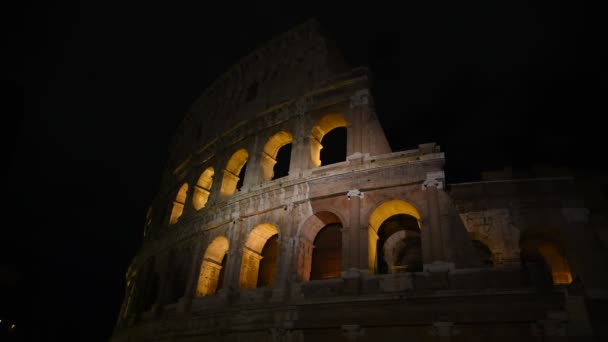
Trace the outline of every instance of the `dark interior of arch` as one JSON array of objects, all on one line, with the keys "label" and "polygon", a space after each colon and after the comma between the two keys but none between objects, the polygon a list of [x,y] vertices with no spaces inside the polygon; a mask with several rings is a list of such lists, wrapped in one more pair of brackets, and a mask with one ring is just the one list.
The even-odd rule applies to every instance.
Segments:
[{"label": "dark interior of arch", "polygon": [[239,178],[239,179],[236,186],[236,190],[239,191],[240,191],[243,185],[244,180],[246,172],[247,164],[247,162],[245,162],[245,163],[241,169],[238,176]]},{"label": "dark interior of arch", "polygon": [[492,257],[492,253],[488,247],[482,242],[478,240],[472,240],[473,247],[476,252],[478,257],[481,262],[482,266],[492,266],[493,264]]},{"label": "dark interior of arch", "polygon": [[[377,272],[380,274],[386,274],[390,272],[389,267],[384,256],[383,248],[387,239],[392,235],[403,230],[415,232],[419,232],[418,222],[416,218],[412,216],[404,214],[396,214],[385,220],[380,226],[378,230],[378,238],[376,252],[377,250]],[[409,246],[411,253],[417,249],[415,244],[420,245],[420,240],[418,237],[417,241],[413,240],[408,241],[413,244]],[[406,238],[406,242],[408,242]]]},{"label": "dark interior of arch", "polygon": [[346,127],[338,127],[333,129],[324,135],[322,139],[321,143],[323,147],[320,152],[321,165],[327,165],[344,161],[346,160],[347,146],[347,131]]},{"label": "dark interior of arch", "polygon": [[288,175],[289,171],[291,152],[292,144],[290,143],[281,147],[278,152],[276,158],[276,163],[274,167],[274,172],[273,179],[276,179],[284,177]]},{"label": "dark interior of arch", "polygon": [[421,241],[419,236],[410,236],[412,237],[407,237],[398,244],[399,249],[397,255],[396,266],[407,272],[420,272],[423,268],[421,248]]},{"label": "dark interior of arch", "polygon": [[341,277],[342,255],[342,243],[341,224],[337,223],[333,223],[322,228],[316,236],[313,243],[314,247],[312,256],[310,280],[337,278]]},{"label": "dark interior of arch", "polygon": [[526,248],[522,248],[520,254],[520,258],[524,274],[524,279],[528,285],[535,286],[543,289],[547,289],[551,288],[553,284],[553,280],[551,272],[551,268],[542,255],[536,250]]},{"label": "dark interior of arch", "polygon": [[276,271],[277,258],[278,250],[278,233],[268,239],[262,250],[261,254],[263,258],[260,262],[257,283],[257,287],[266,287],[272,285],[275,277]]}]

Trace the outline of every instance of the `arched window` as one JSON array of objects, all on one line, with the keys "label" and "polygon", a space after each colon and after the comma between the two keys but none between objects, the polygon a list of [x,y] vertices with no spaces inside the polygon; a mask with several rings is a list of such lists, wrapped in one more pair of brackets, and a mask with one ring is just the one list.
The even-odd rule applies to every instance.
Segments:
[{"label": "arched window", "polygon": [[200,271],[196,294],[198,296],[205,296],[214,294],[217,290],[221,288],[222,284],[224,268],[226,261],[226,256],[229,246],[229,242],[227,238],[223,236],[218,236],[208,246],[203,258]]},{"label": "arched window", "polygon": [[198,180],[194,190],[193,199],[193,205],[196,210],[202,209],[206,204],[208,200],[210,195],[210,191],[213,181],[214,170],[213,167],[208,167],[201,175]]},{"label": "arched window", "polygon": [[240,184],[241,179],[244,178],[245,165],[248,159],[248,152],[244,149],[240,149],[233,154],[227,164],[224,170],[222,183],[220,192],[222,196],[226,196],[234,194]]},{"label": "arched window", "polygon": [[272,224],[268,223],[257,225],[250,233],[243,249],[243,253],[239,283],[241,288],[251,288],[271,286],[274,281],[276,270],[276,265],[278,254],[278,228]]},{"label": "arched window", "polygon": [[324,149],[324,137],[333,130],[340,127],[344,127],[344,130],[338,130],[336,136],[331,138],[329,136],[331,143],[327,153],[328,159],[333,162],[344,161],[346,158],[346,130],[347,122],[343,115],[339,114],[329,114],[320,119],[312,129],[310,142],[311,146],[311,160],[314,166],[317,167],[329,164],[329,162],[321,160],[321,150]]},{"label": "arched window", "polygon": [[337,278],[341,277],[342,265],[342,224],[340,219],[335,214],[325,211],[321,211],[308,218],[303,224],[299,236],[297,272],[298,280],[303,281],[322,279]]},{"label": "arched window", "polygon": [[262,173],[264,181],[268,181],[273,179],[282,177],[287,175],[289,167],[291,146],[293,138],[291,133],[284,131],[280,131],[272,136],[267,142],[264,147],[261,160]]},{"label": "arched window", "polygon": [[392,200],[382,204],[376,208],[370,217],[368,232],[368,260],[370,273],[376,273],[380,274],[422,270],[422,257],[420,237],[420,213],[410,204],[401,200]]},{"label": "arched window", "polygon": [[174,201],[170,218],[170,224],[176,223],[182,214],[186,199],[188,190],[188,184],[184,183],[178,192]]}]

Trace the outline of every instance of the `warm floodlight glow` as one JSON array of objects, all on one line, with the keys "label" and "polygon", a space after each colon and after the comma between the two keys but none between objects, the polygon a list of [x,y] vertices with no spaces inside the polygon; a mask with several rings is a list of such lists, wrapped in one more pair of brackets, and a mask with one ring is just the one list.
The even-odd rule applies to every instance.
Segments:
[{"label": "warm floodlight glow", "polygon": [[284,131],[280,131],[271,137],[267,142],[263,150],[261,161],[263,180],[266,181],[272,180],[274,176],[274,167],[277,161],[277,155],[280,148],[288,144],[292,143],[293,137],[291,133]]},{"label": "warm floodlight glow", "polygon": [[188,184],[184,183],[181,187],[177,194],[175,201],[173,202],[173,206],[170,219],[170,224],[176,223],[183,212],[184,205],[186,200],[188,189]]},{"label": "warm floodlight glow", "polygon": [[222,196],[226,196],[234,194],[237,185],[239,180],[240,180],[239,175],[241,170],[247,161],[248,157],[248,152],[244,149],[240,149],[234,153],[228,162],[226,167],[224,171],[222,183],[220,191]]},{"label": "warm floodlight glow", "polygon": [[208,246],[202,261],[196,294],[198,296],[205,296],[214,294],[221,285],[219,282],[220,278],[220,273],[222,269],[222,262],[225,257],[229,247],[229,240],[224,236],[218,236]]},{"label": "warm floodlight glow", "polygon": [[420,227],[420,215],[416,208],[407,202],[400,200],[392,200],[382,204],[376,208],[370,217],[368,231],[368,265],[370,273],[375,273],[377,268],[377,253],[378,231],[382,223],[390,217],[399,214],[403,214],[411,216],[417,219]]},{"label": "warm floodlight glow", "polygon": [[206,204],[208,200],[210,195],[210,191],[213,181],[214,170],[213,167],[208,167],[201,175],[198,180],[194,190],[193,199],[193,205],[196,210],[202,209]]},{"label": "warm floodlight glow", "polygon": [[329,114],[320,119],[317,123],[313,128],[311,134],[310,144],[311,150],[311,160],[314,166],[317,167],[321,166],[320,152],[323,147],[321,143],[323,136],[332,130],[338,127],[346,127],[348,123],[342,114]]},{"label": "warm floodlight glow", "polygon": [[262,251],[265,245],[270,238],[278,233],[278,229],[275,225],[268,223],[257,225],[250,233],[243,249],[243,255],[239,282],[241,288],[253,288],[257,287],[260,264],[262,258]]}]

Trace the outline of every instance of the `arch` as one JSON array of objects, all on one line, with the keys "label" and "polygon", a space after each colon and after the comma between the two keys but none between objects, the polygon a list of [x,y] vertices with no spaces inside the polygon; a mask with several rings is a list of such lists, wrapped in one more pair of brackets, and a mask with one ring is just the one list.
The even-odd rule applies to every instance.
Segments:
[{"label": "arch", "polygon": [[348,123],[346,119],[342,114],[335,113],[326,115],[320,119],[312,129],[310,143],[310,147],[311,159],[313,166],[317,167],[321,166],[320,152],[323,147],[322,142],[323,137],[332,130],[339,127],[347,127]]},{"label": "arch", "polygon": [[[239,282],[240,288],[254,288],[272,285],[276,271],[277,247],[277,240],[279,231],[277,227],[270,223],[263,223],[256,226],[249,234],[244,247]],[[267,259],[261,266],[261,261],[265,258]]]},{"label": "arch", "polygon": [[525,266],[531,266],[525,264],[536,264],[540,263],[545,267],[549,269],[545,270],[550,273],[553,284],[570,284],[573,278],[572,274],[566,253],[566,243],[557,230],[545,227],[529,229],[523,232],[520,238],[520,243],[521,259]]},{"label": "arch", "polygon": [[[378,253],[378,244],[380,243],[382,248],[386,240],[382,240],[379,234],[381,227],[386,220],[397,215],[406,215],[416,220],[418,229],[420,229],[421,225],[420,219],[421,217],[417,209],[411,204],[402,200],[389,200],[378,206],[372,213],[369,218],[368,235],[368,265],[370,273],[376,273],[378,269],[378,262],[379,256],[383,259],[383,255]],[[390,238],[390,236],[383,237],[386,239]]]},{"label": "arch", "polygon": [[[284,131],[280,131],[270,137],[265,145],[262,153],[261,164],[262,171],[263,181],[269,181],[273,179],[275,175],[275,165],[277,165],[277,156],[280,149],[287,145],[291,144],[293,140],[293,136],[290,132]],[[289,165],[289,160],[286,160],[287,168]]]},{"label": "arch", "polygon": [[197,288],[196,292],[196,296],[200,297],[215,294],[218,289],[221,288],[224,268],[226,255],[229,248],[229,240],[224,236],[218,236],[210,243],[205,252],[201,266],[199,276]]},{"label": "arch", "polygon": [[[322,211],[314,214],[305,220],[300,230],[299,239],[297,273],[298,280],[303,281],[318,279],[337,278],[341,276],[342,260],[342,220],[335,214],[328,211]],[[322,264],[322,260],[328,261]]]},{"label": "arch", "polygon": [[207,167],[200,176],[194,188],[193,201],[193,207],[197,210],[204,208],[209,198],[210,194],[210,190],[213,183],[214,170],[213,167]]},{"label": "arch", "polygon": [[170,218],[170,224],[176,223],[181,216],[183,212],[184,207],[186,200],[188,189],[188,184],[184,183],[180,188],[173,203],[172,211]]},{"label": "arch", "polygon": [[236,192],[238,183],[241,178],[241,172],[247,161],[249,155],[246,149],[240,149],[233,153],[226,166],[223,173],[223,178],[220,192],[222,196],[226,196],[234,194]]}]

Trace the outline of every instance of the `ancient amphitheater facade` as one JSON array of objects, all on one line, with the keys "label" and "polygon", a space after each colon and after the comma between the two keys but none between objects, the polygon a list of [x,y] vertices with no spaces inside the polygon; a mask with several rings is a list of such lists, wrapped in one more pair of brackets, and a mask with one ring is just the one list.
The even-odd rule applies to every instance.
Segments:
[{"label": "ancient amphitheater facade", "polygon": [[[111,341],[425,341],[548,340],[575,336],[593,340],[594,333],[585,306],[585,291],[605,294],[606,276],[588,268],[589,257],[597,261],[597,249],[589,223],[589,214],[569,177],[445,184],[444,155],[435,143],[425,143],[412,150],[392,152],[374,110],[369,71],[364,68],[349,69],[314,20],[280,35],[241,60],[212,84],[192,106],[176,135],[168,168],[146,218],[144,243],[127,272],[125,299]],[[576,290],[572,285],[584,280],[585,290]]]}]

